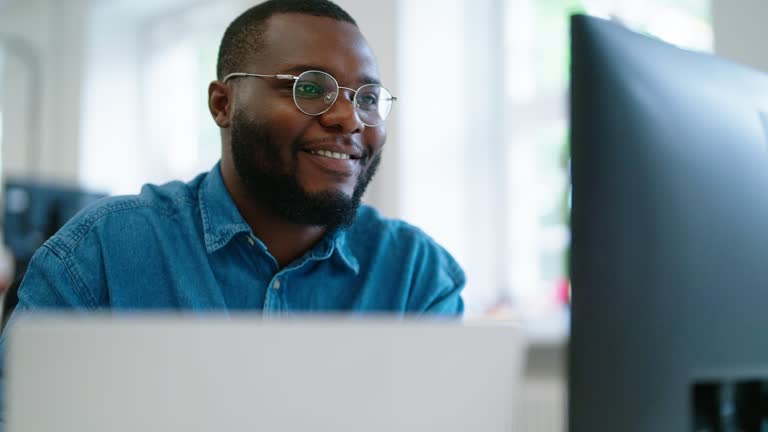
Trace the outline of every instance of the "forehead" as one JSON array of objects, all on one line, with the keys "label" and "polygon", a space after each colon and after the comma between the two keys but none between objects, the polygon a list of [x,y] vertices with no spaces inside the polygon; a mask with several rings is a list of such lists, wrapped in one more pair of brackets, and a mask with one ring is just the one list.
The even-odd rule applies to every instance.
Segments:
[{"label": "forehead", "polygon": [[372,79],[377,80],[379,76],[375,58],[367,42],[357,27],[349,23],[329,18],[298,14],[276,14],[268,19],[263,52],[255,58],[255,66],[260,69],[257,73],[274,73],[285,72],[298,65],[310,65],[330,73],[342,83],[350,84]]}]

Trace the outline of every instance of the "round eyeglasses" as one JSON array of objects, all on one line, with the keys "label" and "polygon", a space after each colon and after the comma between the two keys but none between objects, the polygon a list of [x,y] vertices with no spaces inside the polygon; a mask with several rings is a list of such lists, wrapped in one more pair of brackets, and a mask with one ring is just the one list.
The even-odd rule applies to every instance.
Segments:
[{"label": "round eyeglasses", "polygon": [[339,86],[337,80],[331,75],[325,72],[316,70],[309,70],[298,75],[282,74],[270,75],[246,73],[231,73],[224,77],[223,82],[238,77],[249,77],[274,78],[294,81],[293,88],[293,100],[300,111],[311,116],[317,116],[329,111],[337,99],[340,90],[348,90],[354,94],[352,101],[356,112],[362,123],[370,127],[382,125],[390,113],[393,103],[398,99],[385,88],[377,84],[365,84],[356,90],[351,88]]}]

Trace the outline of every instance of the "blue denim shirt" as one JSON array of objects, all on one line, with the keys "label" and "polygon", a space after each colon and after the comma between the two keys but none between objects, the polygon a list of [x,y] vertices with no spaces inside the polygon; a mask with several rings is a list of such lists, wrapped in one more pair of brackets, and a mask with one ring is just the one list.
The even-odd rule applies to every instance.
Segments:
[{"label": "blue denim shirt", "polygon": [[206,311],[253,310],[270,317],[309,311],[369,311],[417,314],[425,313],[460,314],[464,308],[459,294],[465,283],[464,273],[452,257],[432,239],[416,228],[401,221],[385,219],[371,207],[361,205],[354,222],[349,228],[329,233],[304,255],[282,269],[266,247],[253,233],[238,211],[225,186],[218,165],[188,183],[174,182],[162,186],[146,185],[138,196],[116,197],[103,200],[81,212],[43,246],[33,258],[19,292],[19,309],[68,308],[91,311],[106,308],[117,310],[177,309]]},{"label": "blue denim shirt", "polygon": [[[371,207],[361,206],[353,223],[349,228],[329,233],[303,256],[281,269],[267,248],[253,233],[238,211],[225,186],[217,163],[211,171],[200,175],[189,183],[175,182],[160,186],[146,185],[138,196],[105,198],[79,213],[37,251],[31,262],[19,291],[19,303],[15,313],[32,310],[77,310],[86,312],[107,309],[122,311],[157,310],[216,311],[257,311],[265,317],[284,316],[302,312],[372,312],[406,314],[436,314],[459,315],[464,311],[460,294],[465,282],[464,272],[446,251],[420,230],[401,221],[385,219]],[[4,349],[6,334],[0,340],[0,349]]]}]

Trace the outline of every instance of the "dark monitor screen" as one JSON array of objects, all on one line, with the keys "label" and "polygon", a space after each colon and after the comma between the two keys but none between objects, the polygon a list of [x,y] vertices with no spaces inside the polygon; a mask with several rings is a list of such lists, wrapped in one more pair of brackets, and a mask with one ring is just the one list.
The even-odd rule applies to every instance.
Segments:
[{"label": "dark monitor screen", "polygon": [[571,432],[694,431],[768,430],[768,365],[768,75],[706,54],[686,51],[597,18],[577,16],[572,19],[571,143],[572,147],[572,321],[569,360],[569,423]]},{"label": "dark monitor screen", "polygon": [[3,226],[4,241],[16,258],[17,262],[26,263],[31,257],[37,248],[80,210],[89,204],[106,195],[84,191],[77,187],[52,184],[30,180],[11,180],[5,182],[4,193]]}]

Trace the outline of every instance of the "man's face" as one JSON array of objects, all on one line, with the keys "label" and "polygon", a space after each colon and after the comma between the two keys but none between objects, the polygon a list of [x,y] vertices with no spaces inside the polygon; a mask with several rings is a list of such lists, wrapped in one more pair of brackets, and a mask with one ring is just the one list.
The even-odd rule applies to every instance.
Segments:
[{"label": "man's face", "polygon": [[[386,135],[383,125],[375,127],[364,126],[355,112],[352,101],[353,93],[342,89],[337,100],[330,110],[318,116],[307,116],[297,108],[292,97],[293,81],[270,78],[240,78],[233,82],[235,86],[231,135],[232,155],[236,170],[253,199],[269,206],[281,216],[295,223],[315,225],[343,225],[351,222],[360,199],[378,164]],[[328,18],[294,14],[279,14],[269,18],[264,52],[256,56],[244,72],[263,74],[288,74],[297,75],[306,70],[322,70],[334,76],[341,86],[355,89],[378,78],[377,66],[369,47],[355,26]],[[342,159],[331,157],[324,151],[349,155]]]}]

